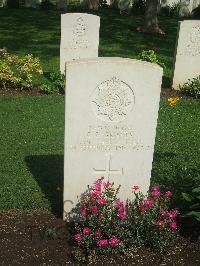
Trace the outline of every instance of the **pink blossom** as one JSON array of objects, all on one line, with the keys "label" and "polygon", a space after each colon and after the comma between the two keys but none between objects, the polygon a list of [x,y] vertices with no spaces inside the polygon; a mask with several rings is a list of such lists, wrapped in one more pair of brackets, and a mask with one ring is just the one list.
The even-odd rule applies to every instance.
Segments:
[{"label": "pink blossom", "polygon": [[175,221],[171,221],[173,222],[170,222],[170,228],[175,230],[179,227],[177,227],[177,223]]},{"label": "pink blossom", "polygon": [[149,206],[148,206],[143,203],[139,206],[139,210],[142,212],[147,212],[149,210]]},{"label": "pink blossom", "polygon": [[86,210],[82,210],[81,212],[81,216],[86,217],[87,215],[87,214]]},{"label": "pink blossom", "polygon": [[103,185],[104,188],[108,188],[111,184],[108,180],[107,182],[104,182]]},{"label": "pink blossom", "polygon": [[149,207],[154,205],[154,200],[149,198],[144,201],[144,205],[149,206]]},{"label": "pink blossom", "polygon": [[161,216],[166,216],[167,215],[167,211],[161,210],[160,213]]},{"label": "pink blossom", "polygon": [[172,210],[167,212],[167,216],[172,219],[176,218],[179,214],[180,214],[178,210]]},{"label": "pink blossom", "polygon": [[96,237],[100,237],[102,235],[102,231],[100,230],[96,230],[94,233],[94,234]]},{"label": "pink blossom", "polygon": [[117,217],[121,220],[125,220],[127,218],[127,214],[122,212],[119,212],[117,215]]},{"label": "pink blossom", "polygon": [[90,209],[92,213],[97,213],[98,211],[98,207],[94,205],[93,207],[92,205]]},{"label": "pink blossom", "polygon": [[135,190],[139,190],[141,188],[139,186],[135,185],[131,187],[133,188],[131,189]]},{"label": "pink blossom", "polygon": [[99,199],[98,202],[99,205],[105,205],[106,204],[106,200],[104,199]]},{"label": "pink blossom", "polygon": [[160,198],[160,191],[156,190],[155,190],[151,192],[151,195],[157,198]]},{"label": "pink blossom", "polygon": [[93,191],[92,191],[88,193],[88,196],[91,198],[96,196],[96,193]]},{"label": "pink blossom", "polygon": [[124,202],[119,199],[118,198],[115,202],[116,206],[119,207],[124,205]]},{"label": "pink blossom", "polygon": [[170,191],[166,191],[164,195],[166,196],[164,197],[170,198],[172,196],[172,192]]},{"label": "pink blossom", "polygon": [[159,186],[153,186],[151,189],[151,191],[159,191],[160,190]]},{"label": "pink blossom", "polygon": [[155,224],[161,227],[163,227],[165,223],[164,222],[163,220],[159,220],[155,222]]},{"label": "pink blossom", "polygon": [[89,227],[85,227],[83,230],[83,234],[88,235],[86,234],[90,234],[91,230]]},{"label": "pink blossom", "polygon": [[101,190],[101,185],[99,184],[95,184],[93,188],[95,189],[93,190],[100,192]]},{"label": "pink blossom", "polygon": [[97,240],[99,241],[97,242],[99,247],[104,247],[108,245],[108,240],[106,239],[99,239],[101,240]]},{"label": "pink blossom", "polygon": [[82,239],[82,234],[79,233],[74,236],[74,237],[77,242],[80,242]]},{"label": "pink blossom", "polygon": [[119,244],[120,240],[118,238],[114,237],[113,237],[109,239],[109,243],[111,247],[115,247]]}]

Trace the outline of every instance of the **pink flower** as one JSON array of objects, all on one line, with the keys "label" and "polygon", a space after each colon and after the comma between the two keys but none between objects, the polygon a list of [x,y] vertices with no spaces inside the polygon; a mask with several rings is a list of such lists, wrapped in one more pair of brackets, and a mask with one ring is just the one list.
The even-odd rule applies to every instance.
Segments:
[{"label": "pink flower", "polygon": [[121,220],[125,220],[127,218],[127,214],[122,212],[119,212],[117,215],[117,217]]},{"label": "pink flower", "polygon": [[86,217],[87,215],[87,214],[86,210],[82,210],[81,212],[81,216]]},{"label": "pink flower", "polygon": [[164,222],[163,220],[159,220],[155,222],[155,224],[161,227],[163,227],[165,223]]},{"label": "pink flower", "polygon": [[96,193],[93,191],[92,191],[88,193],[88,196],[91,198],[96,196]]},{"label": "pink flower", "polygon": [[93,207],[92,205],[90,209],[92,213],[97,213],[98,211],[98,207],[94,205]]},{"label": "pink flower", "polygon": [[149,206],[148,206],[143,203],[139,206],[139,210],[142,212],[147,212],[149,210]]},{"label": "pink flower", "polygon": [[93,190],[100,192],[101,190],[101,185],[99,184],[95,184],[93,188],[95,189]]},{"label": "pink flower", "polygon": [[100,237],[102,234],[101,230],[96,230],[94,233],[94,234],[96,237]]},{"label": "pink flower", "polygon": [[180,214],[178,210],[170,210],[172,211],[168,211],[166,212],[166,216],[167,216],[172,219],[176,218],[179,214]]},{"label": "pink flower", "polygon": [[166,216],[167,215],[167,211],[161,210],[160,213],[161,216]]},{"label": "pink flower", "polygon": [[164,197],[170,198],[172,196],[172,192],[170,191],[166,191],[164,195],[166,196]]},{"label": "pink flower", "polygon": [[124,205],[124,202],[119,199],[118,198],[115,202],[116,206],[119,207]]},{"label": "pink flower", "polygon": [[109,243],[111,247],[115,247],[119,244],[120,240],[118,238],[114,237],[113,237],[109,239]]},{"label": "pink flower", "polygon": [[154,205],[154,200],[149,198],[144,201],[144,205],[149,206],[149,207]]},{"label": "pink flower", "polygon": [[99,199],[98,202],[99,205],[105,205],[106,204],[106,200],[104,199]]},{"label": "pink flower", "polygon": [[80,234],[76,234],[74,237],[77,242],[80,242],[82,239],[82,234],[78,233]]},{"label": "pink flower", "polygon": [[83,234],[87,235],[90,234],[91,230],[89,227],[85,227],[83,230]]},{"label": "pink flower", "polygon": [[104,247],[108,245],[108,240],[106,239],[99,239],[101,240],[97,240],[99,241],[97,242],[99,247]]},{"label": "pink flower", "polygon": [[141,188],[139,186],[135,185],[131,187],[133,188],[131,189],[135,190],[139,190]]},{"label": "pink flower", "polygon": [[156,190],[154,191],[153,192],[152,190],[151,195],[157,198],[160,198],[160,191]]},{"label": "pink flower", "polygon": [[108,182],[104,182],[103,185],[104,188],[108,188],[111,184],[111,183],[107,181]]},{"label": "pink flower", "polygon": [[177,223],[175,221],[171,221],[173,222],[170,222],[170,228],[174,230],[178,229],[177,228]]}]

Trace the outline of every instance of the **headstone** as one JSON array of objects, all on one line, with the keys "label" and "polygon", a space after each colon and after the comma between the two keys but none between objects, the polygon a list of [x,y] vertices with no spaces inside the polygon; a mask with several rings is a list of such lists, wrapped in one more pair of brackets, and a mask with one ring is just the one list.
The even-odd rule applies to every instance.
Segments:
[{"label": "headstone", "polygon": [[131,186],[136,185],[140,185],[143,192],[147,192],[149,187],[153,157],[158,112],[162,77],[162,69],[157,65],[133,59],[119,58],[100,58],[77,60],[66,63],[66,84],[65,107],[65,145],[64,168],[64,215],[70,211],[77,201],[77,197],[86,190],[87,186],[92,184],[94,180],[102,176],[110,181],[114,181],[116,185],[122,184],[120,192],[121,197],[125,199],[131,195]]},{"label": "headstone", "polygon": [[65,71],[65,62],[76,59],[98,57],[99,34],[100,22],[100,17],[95,15],[80,13],[69,13],[67,14],[61,15],[61,33],[60,56],[60,70],[63,74]]},{"label": "headstone", "polygon": [[179,89],[179,85],[182,85],[190,79],[200,75],[200,20],[184,20],[186,21],[179,22],[179,27],[177,39],[176,55],[175,60],[174,66],[173,83],[172,87],[177,90]]}]

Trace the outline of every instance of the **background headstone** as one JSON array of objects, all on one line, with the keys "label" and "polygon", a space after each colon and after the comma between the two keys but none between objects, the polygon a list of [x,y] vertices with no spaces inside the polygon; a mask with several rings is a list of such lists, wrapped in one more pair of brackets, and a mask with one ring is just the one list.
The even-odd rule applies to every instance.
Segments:
[{"label": "background headstone", "polygon": [[177,90],[179,89],[179,85],[182,85],[190,79],[196,77],[200,74],[200,20],[184,20],[186,21],[179,22],[179,28],[177,37],[176,58],[175,56],[174,68],[173,83],[172,87]]},{"label": "background headstone", "polygon": [[60,56],[60,70],[63,74],[65,71],[65,62],[71,60],[83,58],[98,57],[99,35],[100,21],[100,17],[95,15],[80,13],[71,13],[61,15],[61,33]]},{"label": "background headstone", "polygon": [[86,190],[87,186],[93,183],[94,180],[102,176],[118,185],[122,184],[120,195],[124,199],[131,195],[131,186],[136,185],[141,186],[142,191],[145,192],[149,189],[154,148],[158,112],[162,77],[162,69],[157,65],[137,60],[121,58],[98,58],[94,59],[77,60],[66,63],[66,82],[65,107],[65,145],[64,168],[64,213],[69,212],[76,202],[79,195]]}]

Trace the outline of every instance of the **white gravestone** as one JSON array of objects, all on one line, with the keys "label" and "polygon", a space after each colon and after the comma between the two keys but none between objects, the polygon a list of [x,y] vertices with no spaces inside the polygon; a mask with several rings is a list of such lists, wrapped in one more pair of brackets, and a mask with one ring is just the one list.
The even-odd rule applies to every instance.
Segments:
[{"label": "white gravestone", "polygon": [[76,59],[87,58],[98,57],[99,35],[100,21],[100,17],[95,15],[80,13],[71,13],[67,14],[61,15],[61,33],[60,56],[60,70],[63,74],[65,71],[65,62]]},{"label": "white gravestone", "polygon": [[180,22],[179,23],[179,29],[177,39],[176,56],[174,66],[173,83],[172,87],[177,90],[179,89],[179,85],[182,85],[190,79],[196,77],[200,74],[200,20],[188,20]]},{"label": "white gravestone", "polygon": [[66,63],[66,82],[65,107],[65,143],[64,166],[64,215],[66,215],[77,202],[77,197],[87,189],[87,185],[91,185],[95,179],[103,176],[110,181],[114,181],[116,185],[122,184],[120,195],[124,199],[131,195],[131,186],[136,185],[141,186],[142,191],[147,192],[150,181],[153,157],[158,112],[162,77],[162,69],[157,65],[137,60],[122,58],[104,58],[100,58],[77,60]]}]

